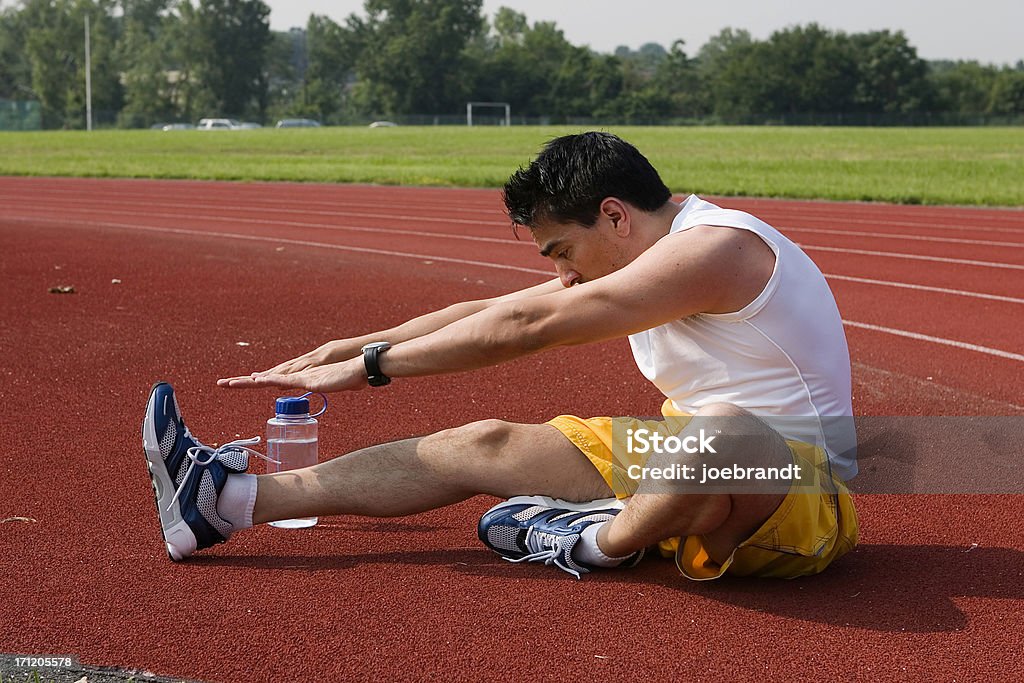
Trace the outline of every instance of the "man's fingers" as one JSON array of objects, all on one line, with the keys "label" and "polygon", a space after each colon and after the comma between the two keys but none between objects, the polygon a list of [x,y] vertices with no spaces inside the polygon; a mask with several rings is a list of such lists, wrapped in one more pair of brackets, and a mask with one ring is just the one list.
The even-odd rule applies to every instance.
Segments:
[{"label": "man's fingers", "polygon": [[257,386],[261,386],[291,388],[305,388],[306,378],[301,374],[274,374],[258,375],[252,378]]},{"label": "man's fingers", "polygon": [[254,372],[249,375],[218,379],[216,384],[221,387],[234,388],[277,387],[310,389],[309,385],[313,378],[309,373],[320,367],[310,359],[293,359],[268,370]]},{"label": "man's fingers", "polygon": [[285,374],[290,371],[290,363],[284,363],[266,370],[254,373],[253,372],[253,376],[264,376],[272,374]]},{"label": "man's fingers", "polygon": [[253,376],[240,376],[236,377],[217,379],[217,386],[232,388],[250,388],[258,386]]},{"label": "man's fingers", "polygon": [[267,370],[262,371],[252,374],[256,376],[285,375],[302,371],[316,365],[312,362],[306,361],[299,362],[298,358],[278,365]]},{"label": "man's fingers", "polygon": [[296,375],[271,374],[263,375],[254,373],[253,375],[218,379],[217,386],[228,388],[289,387],[304,388],[304,379]]},{"label": "man's fingers", "polygon": [[240,376],[217,379],[217,386],[228,388],[250,388],[276,386],[281,387],[292,387],[303,388],[308,379],[300,376],[308,367],[299,366],[293,361],[268,370],[252,373],[246,376]]}]

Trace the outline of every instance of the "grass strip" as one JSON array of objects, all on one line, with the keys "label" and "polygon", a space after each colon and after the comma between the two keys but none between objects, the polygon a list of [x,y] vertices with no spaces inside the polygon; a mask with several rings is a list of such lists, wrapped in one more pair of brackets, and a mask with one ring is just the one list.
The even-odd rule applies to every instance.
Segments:
[{"label": "grass strip", "polygon": [[[258,181],[292,181],[476,187],[500,187],[512,171],[528,162],[547,139],[583,129],[570,127],[403,127],[385,128],[340,127],[313,129],[263,129],[243,131],[63,131],[0,133],[0,175],[174,178]],[[1024,128],[861,128],[763,127],[608,127],[636,145],[651,159],[673,191],[720,195],[995,206],[1024,206]]]}]

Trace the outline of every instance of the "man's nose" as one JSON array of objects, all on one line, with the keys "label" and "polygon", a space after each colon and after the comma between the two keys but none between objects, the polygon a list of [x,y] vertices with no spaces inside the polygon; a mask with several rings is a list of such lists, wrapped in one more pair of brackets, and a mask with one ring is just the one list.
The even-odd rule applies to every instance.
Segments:
[{"label": "man's nose", "polygon": [[560,269],[559,276],[564,287],[570,287],[578,281],[580,277],[579,273],[574,270],[568,269]]}]

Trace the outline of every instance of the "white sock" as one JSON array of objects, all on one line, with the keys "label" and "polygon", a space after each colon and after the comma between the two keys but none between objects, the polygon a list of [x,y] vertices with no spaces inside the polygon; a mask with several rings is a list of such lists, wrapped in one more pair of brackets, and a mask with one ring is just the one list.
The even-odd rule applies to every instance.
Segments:
[{"label": "white sock", "polygon": [[598,530],[607,522],[592,524],[584,529],[579,540],[572,550],[573,557],[578,561],[591,566],[611,568],[619,565],[626,560],[629,556],[617,558],[610,557],[601,550],[597,541]]},{"label": "white sock", "polygon": [[235,531],[253,527],[252,517],[257,493],[257,475],[238,473],[229,475],[218,498],[217,507],[217,514],[225,521],[231,524]]}]

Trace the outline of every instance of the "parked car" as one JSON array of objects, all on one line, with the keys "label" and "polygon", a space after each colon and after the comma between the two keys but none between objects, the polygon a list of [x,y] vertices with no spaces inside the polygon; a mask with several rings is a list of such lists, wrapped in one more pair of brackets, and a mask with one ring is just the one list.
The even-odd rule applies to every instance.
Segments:
[{"label": "parked car", "polygon": [[276,128],[316,127],[320,127],[321,125],[318,121],[304,118],[300,118],[298,119],[281,119],[276,124]]},{"label": "parked car", "polygon": [[389,121],[375,121],[368,125],[371,128],[395,127],[399,124]]},{"label": "parked car", "polygon": [[200,120],[197,129],[200,130],[237,130],[241,128],[241,124],[237,120],[225,118],[205,118]]}]

